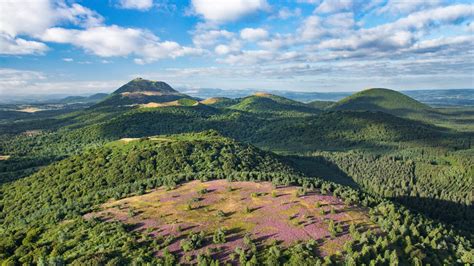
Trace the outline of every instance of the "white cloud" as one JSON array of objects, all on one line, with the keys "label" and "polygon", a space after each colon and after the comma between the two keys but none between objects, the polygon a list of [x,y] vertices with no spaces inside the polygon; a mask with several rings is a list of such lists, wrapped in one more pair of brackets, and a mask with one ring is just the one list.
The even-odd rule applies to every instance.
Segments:
[{"label": "white cloud", "polygon": [[9,90],[14,91],[13,88],[22,86],[27,84],[31,81],[37,81],[44,80],[47,78],[42,73],[35,71],[29,71],[13,69],[5,68],[0,68],[0,94]]},{"label": "white cloud", "polygon": [[120,8],[129,9],[135,9],[143,11],[147,10],[153,7],[153,0],[120,0],[119,2],[119,6]]},{"label": "white cloud", "polygon": [[315,46],[319,49],[344,50],[352,51],[360,53],[360,49],[368,49],[371,51],[378,50],[391,53],[395,49],[407,48],[414,44],[424,35],[441,25],[448,25],[474,17],[474,5],[451,5],[453,6],[441,7],[424,11],[415,12],[394,22],[367,29],[361,29],[341,37],[321,41],[321,42]]},{"label": "white cloud", "polygon": [[258,45],[265,49],[274,50],[285,49],[296,43],[296,41],[294,37],[290,34],[284,35],[279,34],[275,34],[271,39],[265,40],[258,42]]},{"label": "white cloud", "polygon": [[269,34],[265,29],[259,28],[246,28],[242,30],[241,29],[240,34],[241,38],[248,41],[256,41],[268,38]]},{"label": "white cloud", "polygon": [[193,33],[193,43],[198,47],[207,47],[212,46],[219,42],[226,41],[235,37],[235,34],[226,30],[199,30]]},{"label": "white cloud", "polygon": [[95,26],[100,25],[103,21],[103,17],[91,10],[87,8],[75,3],[70,7],[61,2],[55,3],[49,0],[38,0],[25,2],[16,0],[2,0],[0,3],[0,9],[2,14],[0,17],[0,31],[14,37],[20,34],[33,36],[41,33],[48,28],[62,22],[69,22],[81,26]]},{"label": "white cloud", "polygon": [[227,0],[223,1],[207,0],[192,0],[192,6],[195,13],[203,17],[205,20],[217,23],[222,23],[230,21],[234,21],[244,16],[263,10],[267,10],[269,6],[266,0]]},{"label": "white cloud", "polygon": [[304,20],[303,24],[299,30],[300,32],[301,37],[305,40],[309,40],[321,37],[327,33],[322,20],[319,16],[314,15],[308,17]]},{"label": "white cloud", "polygon": [[264,63],[264,62],[281,63],[289,62],[295,60],[299,57],[299,53],[294,51],[281,52],[281,51],[256,50],[255,50],[245,50],[240,53],[228,55],[227,57],[217,61],[233,65],[252,65]]},{"label": "white cloud", "polygon": [[33,41],[26,40],[22,38],[13,38],[6,34],[0,33],[0,54],[9,55],[23,55],[42,54],[48,50],[48,47],[44,43]]},{"label": "white cloud", "polygon": [[139,64],[149,63],[166,58],[174,58],[187,55],[195,55],[204,52],[200,49],[180,46],[178,43],[169,41],[160,42],[158,37],[150,32],[139,29],[125,28],[114,25],[108,26],[95,27],[82,30],[59,28],[49,28],[42,37],[43,41],[62,43],[69,43],[75,46],[82,48],[90,53],[103,57],[126,56],[132,54],[138,57],[135,62]]},{"label": "white cloud", "polygon": [[468,32],[470,32],[474,33],[474,22],[470,22],[467,26],[468,27],[466,27]]},{"label": "white cloud", "polygon": [[214,49],[215,53],[219,55],[227,55],[225,54],[240,52],[242,47],[242,43],[238,40],[235,39],[233,40],[227,44],[223,44],[217,45]]},{"label": "white cloud", "polygon": [[353,6],[353,0],[324,0],[317,8],[314,12],[323,13],[332,13],[351,10]]},{"label": "white cloud", "polygon": [[56,22],[67,21],[79,26],[84,27],[92,27],[102,25],[104,21],[104,18],[96,12],[86,7],[80,5],[74,2],[70,7],[63,4],[55,10],[55,14],[57,18]]},{"label": "white cloud", "polygon": [[63,58],[62,60],[66,62],[72,62],[75,60],[72,58]]},{"label": "white cloud", "polygon": [[24,1],[10,0],[2,0],[0,3],[1,16],[0,17],[0,31],[14,37],[19,34],[36,34],[43,31],[52,25],[57,20],[52,4],[47,0],[30,1],[26,4]]},{"label": "white cloud", "polygon": [[4,0],[0,2],[1,17],[0,15],[0,54],[15,54],[19,55],[24,54],[42,54],[47,50],[47,46],[40,42],[17,37],[19,35],[23,35],[35,38],[53,25],[66,22],[83,27],[95,26],[100,25],[103,21],[102,16],[87,8],[75,3],[69,6],[62,2],[53,2],[49,0],[37,0],[28,2],[11,0]]},{"label": "white cloud", "polygon": [[427,9],[438,6],[442,4],[442,0],[435,0],[411,1],[393,0],[389,0],[384,6],[377,11],[377,13],[382,14],[394,14],[392,15],[410,13],[422,9]]},{"label": "white cloud", "polygon": [[355,24],[354,15],[352,12],[343,12],[345,13],[340,13],[329,16],[324,20],[325,24],[331,27],[339,28],[350,28],[354,27]]},{"label": "white cloud", "polygon": [[284,20],[288,19],[292,17],[297,17],[301,16],[302,11],[300,8],[296,8],[292,10],[286,7],[281,7],[283,8],[280,8],[276,16],[278,18]]}]

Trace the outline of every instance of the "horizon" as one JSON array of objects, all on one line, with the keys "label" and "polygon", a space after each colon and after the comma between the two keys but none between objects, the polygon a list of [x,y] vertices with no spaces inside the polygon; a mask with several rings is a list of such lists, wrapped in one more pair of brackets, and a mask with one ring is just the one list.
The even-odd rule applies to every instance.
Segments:
[{"label": "horizon", "polygon": [[306,0],[287,2],[260,0],[245,1],[237,0],[227,1],[225,5],[216,4],[209,0],[190,0],[175,4],[162,0],[83,1],[39,0],[27,5],[22,1],[2,1],[0,5],[3,15],[0,20],[0,97],[21,97],[45,95],[91,95],[97,93],[110,93],[136,76],[154,80],[163,80],[179,91],[198,89],[277,91],[332,93],[354,92],[373,87],[387,88],[399,91],[424,90],[474,89],[473,47],[474,41],[474,5],[467,1],[398,1]]}]

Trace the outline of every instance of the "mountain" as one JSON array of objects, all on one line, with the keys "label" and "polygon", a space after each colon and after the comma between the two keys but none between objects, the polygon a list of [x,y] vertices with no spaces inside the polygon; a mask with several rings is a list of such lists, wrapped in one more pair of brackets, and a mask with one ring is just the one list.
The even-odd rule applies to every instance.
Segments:
[{"label": "mountain", "polygon": [[239,103],[231,106],[229,108],[236,110],[244,111],[253,113],[257,113],[271,115],[298,116],[315,114],[319,112],[318,110],[307,105],[303,103],[292,100],[279,96],[267,93],[259,92],[247,97],[240,99]]},{"label": "mountain", "polygon": [[76,103],[96,103],[106,98],[109,95],[106,93],[98,93],[88,96],[69,96],[58,101],[58,103],[69,103],[67,104]]},{"label": "mountain", "polygon": [[348,110],[380,112],[384,112],[403,117],[409,117],[414,114],[418,115],[422,115],[423,113],[431,111],[431,107],[415,100],[399,92],[393,90],[380,88],[372,88],[356,93],[337,102],[329,108],[333,110]]},{"label": "mountain", "polygon": [[160,81],[151,81],[140,78],[136,78],[119,88],[102,101],[96,104],[96,107],[107,106],[134,106],[142,104],[164,103],[176,101],[183,98],[195,100],[192,97],[174,90],[171,86],[164,82]]}]

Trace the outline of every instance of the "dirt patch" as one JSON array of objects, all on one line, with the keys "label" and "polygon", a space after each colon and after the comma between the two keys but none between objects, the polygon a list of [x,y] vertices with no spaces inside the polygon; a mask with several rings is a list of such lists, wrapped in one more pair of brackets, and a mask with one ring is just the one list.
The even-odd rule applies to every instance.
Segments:
[{"label": "dirt patch", "polygon": [[270,93],[262,92],[258,92],[254,94],[254,96],[263,97],[268,97],[272,95]]},{"label": "dirt patch", "polygon": [[200,103],[208,105],[211,105],[216,103],[222,100],[222,98],[214,97],[210,98],[209,98],[201,101]]},{"label": "dirt patch", "polygon": [[160,103],[152,102],[145,104],[141,104],[140,107],[145,108],[156,108],[160,107],[175,106],[181,106],[181,105],[177,100],[175,101]]}]

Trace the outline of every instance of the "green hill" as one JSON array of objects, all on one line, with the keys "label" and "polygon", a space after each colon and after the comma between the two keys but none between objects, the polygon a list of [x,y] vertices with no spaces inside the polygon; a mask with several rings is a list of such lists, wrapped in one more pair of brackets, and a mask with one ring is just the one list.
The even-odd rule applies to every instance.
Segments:
[{"label": "green hill", "polygon": [[384,112],[403,117],[410,117],[413,115],[419,116],[426,112],[430,111],[431,107],[417,101],[399,92],[387,89],[378,88],[374,88],[361,91],[345,98],[337,102],[329,108],[333,110],[352,110],[363,111]]},{"label": "green hill", "polygon": [[113,106],[131,106],[139,104],[159,103],[172,102],[184,98],[189,99],[193,99],[192,97],[178,92],[166,83],[161,81],[152,81],[139,78],[133,80],[122,86],[111,94],[105,99],[94,106],[94,107]]},{"label": "green hill", "polygon": [[112,197],[119,197],[139,188],[149,188],[164,185],[171,185],[189,177],[202,174],[219,175],[246,172],[252,172],[264,175],[269,173],[288,174],[297,174],[274,155],[221,136],[214,131],[177,135],[165,135],[139,139],[127,138],[109,143],[99,148],[87,150],[79,154],[50,165],[32,175],[1,187],[3,208],[2,213],[2,227],[7,228],[24,223],[33,224],[43,221],[70,218],[87,210],[95,203],[103,202]]},{"label": "green hill", "polygon": [[244,111],[254,113],[283,116],[294,116],[309,115],[318,113],[319,111],[306,105],[302,103],[279,96],[274,95],[265,93],[257,93],[254,95],[250,96],[240,99],[240,102],[236,104],[229,107],[230,108],[236,110]]},{"label": "green hill", "polygon": [[218,108],[224,108],[229,107],[238,103],[239,103],[240,99],[233,99],[225,97],[212,97],[201,101],[202,104],[204,104]]}]

